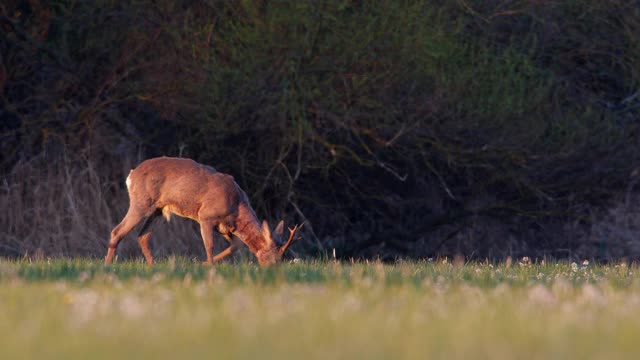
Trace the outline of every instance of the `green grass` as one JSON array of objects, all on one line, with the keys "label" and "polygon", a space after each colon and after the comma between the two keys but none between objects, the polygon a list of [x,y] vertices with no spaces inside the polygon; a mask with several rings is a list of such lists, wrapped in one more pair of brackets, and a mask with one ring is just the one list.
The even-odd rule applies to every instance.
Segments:
[{"label": "green grass", "polygon": [[122,262],[105,268],[97,259],[96,260],[0,261],[0,358],[134,358],[141,357],[168,358],[201,356],[223,358],[295,358],[322,359],[345,358],[473,358],[496,359],[531,358],[637,358],[640,354],[640,278],[636,266],[557,263],[512,265],[471,263],[456,265],[443,262],[405,262],[397,264],[365,263],[303,262],[264,269],[248,263],[224,264],[209,269],[183,259],[163,261],[151,268],[140,262]]}]

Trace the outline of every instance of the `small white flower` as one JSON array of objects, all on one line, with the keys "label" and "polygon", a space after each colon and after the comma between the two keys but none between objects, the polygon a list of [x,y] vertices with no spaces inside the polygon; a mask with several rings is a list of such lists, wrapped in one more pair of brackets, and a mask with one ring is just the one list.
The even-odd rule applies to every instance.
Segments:
[{"label": "small white flower", "polygon": [[571,264],[571,268],[573,272],[576,272],[578,270],[578,266],[576,262],[572,262]]}]

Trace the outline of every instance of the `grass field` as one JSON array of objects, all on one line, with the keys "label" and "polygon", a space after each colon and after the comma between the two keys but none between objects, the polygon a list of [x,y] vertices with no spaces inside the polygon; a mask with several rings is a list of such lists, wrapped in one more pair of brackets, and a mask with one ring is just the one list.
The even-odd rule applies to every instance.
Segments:
[{"label": "grass field", "polygon": [[378,263],[299,262],[266,269],[248,263],[226,264],[208,268],[184,259],[169,259],[150,268],[139,262],[121,262],[105,268],[98,260],[0,261],[0,358],[171,358],[286,358],[325,359],[350,358],[545,359],[640,358],[640,276],[635,265],[613,264],[607,266],[588,264],[515,262],[511,265],[474,263],[454,264],[444,261],[406,262],[390,265]]}]

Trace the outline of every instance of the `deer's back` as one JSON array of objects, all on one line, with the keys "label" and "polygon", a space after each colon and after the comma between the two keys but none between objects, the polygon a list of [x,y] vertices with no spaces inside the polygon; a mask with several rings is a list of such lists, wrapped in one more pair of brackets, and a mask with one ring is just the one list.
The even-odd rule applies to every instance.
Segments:
[{"label": "deer's back", "polygon": [[130,173],[128,180],[130,184],[129,191],[131,198],[148,206],[159,208],[169,207],[171,211],[186,217],[197,218],[199,213],[203,208],[213,213],[225,213],[236,208],[241,198],[232,176],[217,172],[214,168],[206,165],[200,164],[190,159],[163,157],[147,160],[142,163]]}]

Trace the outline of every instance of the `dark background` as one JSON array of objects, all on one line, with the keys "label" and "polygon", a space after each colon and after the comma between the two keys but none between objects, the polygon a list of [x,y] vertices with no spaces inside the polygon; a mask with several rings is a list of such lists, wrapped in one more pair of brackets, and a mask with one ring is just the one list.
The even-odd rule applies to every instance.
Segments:
[{"label": "dark background", "polygon": [[[640,256],[637,185],[640,165],[640,1],[459,0],[455,1],[72,1],[4,0],[0,10],[0,256],[103,256],[110,231],[125,213],[128,203],[124,180],[129,170],[145,158],[163,155],[189,157],[233,175],[248,194],[258,214],[273,223],[283,217],[290,224],[307,220],[303,241],[293,247],[295,256],[332,256],[333,248],[340,258],[464,256],[477,258],[515,256],[605,259]],[[153,236],[157,254],[202,255],[198,232],[190,221],[174,220]],[[128,241],[120,256],[140,256],[135,241]]]}]

